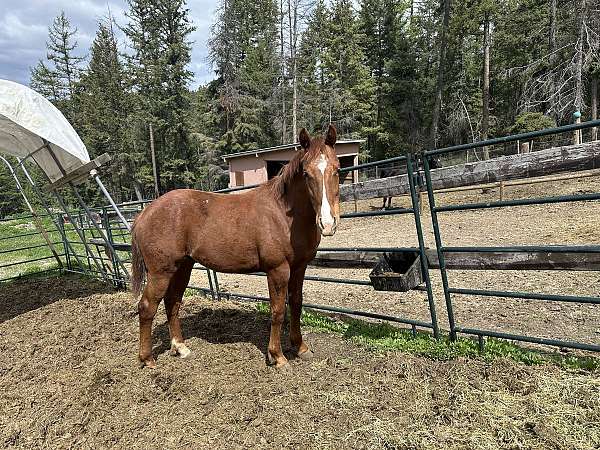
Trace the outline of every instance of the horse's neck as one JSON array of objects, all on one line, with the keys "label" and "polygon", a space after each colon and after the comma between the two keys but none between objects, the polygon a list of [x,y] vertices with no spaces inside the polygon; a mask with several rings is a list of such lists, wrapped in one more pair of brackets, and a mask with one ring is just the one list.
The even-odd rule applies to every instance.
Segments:
[{"label": "horse's neck", "polygon": [[296,177],[286,187],[286,191],[284,195],[286,207],[288,210],[288,215],[290,215],[296,219],[303,220],[316,224],[316,215],[310,199],[308,191],[304,182],[301,177]]}]

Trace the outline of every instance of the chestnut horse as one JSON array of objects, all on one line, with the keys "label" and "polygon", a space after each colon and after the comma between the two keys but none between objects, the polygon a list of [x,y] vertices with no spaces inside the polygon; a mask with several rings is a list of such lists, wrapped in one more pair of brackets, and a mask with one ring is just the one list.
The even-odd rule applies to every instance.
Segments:
[{"label": "chestnut horse", "polygon": [[331,124],[325,137],[311,138],[304,128],[300,131],[299,140],[302,148],[275,178],[256,188],[236,195],[219,194],[185,189],[172,191],[160,197],[145,208],[135,220],[132,235],[132,292],[139,297],[145,273],[147,282],[138,305],[140,332],[139,360],[142,366],[156,367],[152,351],[152,323],[160,301],[164,298],[171,339],[171,354],[185,358],[191,353],[184,341],[178,316],[183,294],[188,284],[194,261],[220,272],[235,273],[266,272],[271,306],[271,328],[266,360],[277,367],[283,367],[288,362],[282,351],[280,337],[285,311],[286,293],[290,304],[290,341],[295,352],[302,359],[309,359],[313,354],[302,338],[300,327],[303,282],[307,265],[314,257],[322,236],[333,236],[339,223],[339,162],[335,152],[336,130]]}]

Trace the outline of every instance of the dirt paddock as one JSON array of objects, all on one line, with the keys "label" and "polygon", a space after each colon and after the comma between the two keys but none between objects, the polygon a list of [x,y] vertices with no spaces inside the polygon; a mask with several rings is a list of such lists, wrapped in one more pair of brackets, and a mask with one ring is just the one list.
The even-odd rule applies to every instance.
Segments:
[{"label": "dirt paddock", "polygon": [[292,359],[289,370],[278,371],[265,365],[269,320],[251,305],[212,301],[198,297],[186,298],[182,323],[194,358],[185,361],[168,355],[168,336],[163,307],[156,320],[154,334],[158,370],[137,369],[137,319],[131,316],[131,296],[79,278],[65,277],[4,285],[0,291],[0,446],[23,448],[302,448],[328,449],[349,448],[422,449],[595,449],[600,445],[600,379],[595,374],[566,371],[553,366],[528,367],[505,359],[489,363],[477,360],[435,361],[396,352],[377,353],[336,335],[306,330],[307,340],[317,353],[310,363]]}]

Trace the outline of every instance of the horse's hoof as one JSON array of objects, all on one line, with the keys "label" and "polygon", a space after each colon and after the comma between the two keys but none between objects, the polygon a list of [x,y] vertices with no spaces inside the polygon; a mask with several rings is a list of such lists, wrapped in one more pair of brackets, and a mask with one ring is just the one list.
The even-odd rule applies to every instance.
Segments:
[{"label": "horse's hoof", "polygon": [[277,369],[280,369],[286,366],[288,366],[288,360],[284,357],[286,356],[281,356],[280,358],[276,358],[272,356],[268,351],[267,354],[267,365],[268,365]]},{"label": "horse's hoof", "polygon": [[150,359],[140,360],[139,363],[139,368],[142,369],[146,367],[151,369],[155,369],[157,367],[156,362],[153,358],[148,358]]},{"label": "horse's hoof", "polygon": [[190,349],[183,343],[172,342],[172,346],[170,352],[171,356],[178,356],[183,359],[188,358],[192,353]]},{"label": "horse's hoof", "polygon": [[309,349],[308,349],[303,352],[298,354],[297,357],[304,361],[309,361],[313,359],[314,355],[314,353]]},{"label": "horse's hoof", "polygon": [[291,371],[292,369],[292,367],[286,359],[286,362],[274,366],[275,370],[286,373]]}]

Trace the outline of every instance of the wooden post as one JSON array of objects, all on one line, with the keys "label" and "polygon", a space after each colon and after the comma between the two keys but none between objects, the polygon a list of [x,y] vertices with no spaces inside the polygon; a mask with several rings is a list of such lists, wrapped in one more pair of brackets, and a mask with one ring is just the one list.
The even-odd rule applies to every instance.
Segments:
[{"label": "wooden post", "polygon": [[[598,93],[598,76],[593,76],[591,83],[591,120],[597,120],[597,115]],[[591,140],[594,141],[598,140],[598,130],[596,126],[591,129]]]},{"label": "wooden post", "polygon": [[[481,140],[488,140],[489,124],[489,111],[490,89],[490,43],[491,39],[490,26],[490,16],[486,11],[484,21],[483,52],[484,57],[483,66],[482,106],[482,111]],[[486,160],[490,159],[489,147],[485,146],[483,148],[483,159]]]},{"label": "wooden post", "polygon": [[503,201],[504,197],[504,181],[500,181],[499,188],[499,197],[500,201]]},{"label": "wooden post", "polygon": [[[581,144],[581,130],[575,130],[573,135],[574,145],[578,145]],[[578,117],[576,117],[574,123],[577,124],[581,123],[581,119],[580,116]]]},{"label": "wooden post", "polygon": [[149,124],[150,141],[151,155],[152,166],[153,170],[154,184],[155,194],[155,198],[158,198],[160,195],[159,182],[158,177],[158,173],[156,161],[154,141],[153,128],[152,124]]}]

